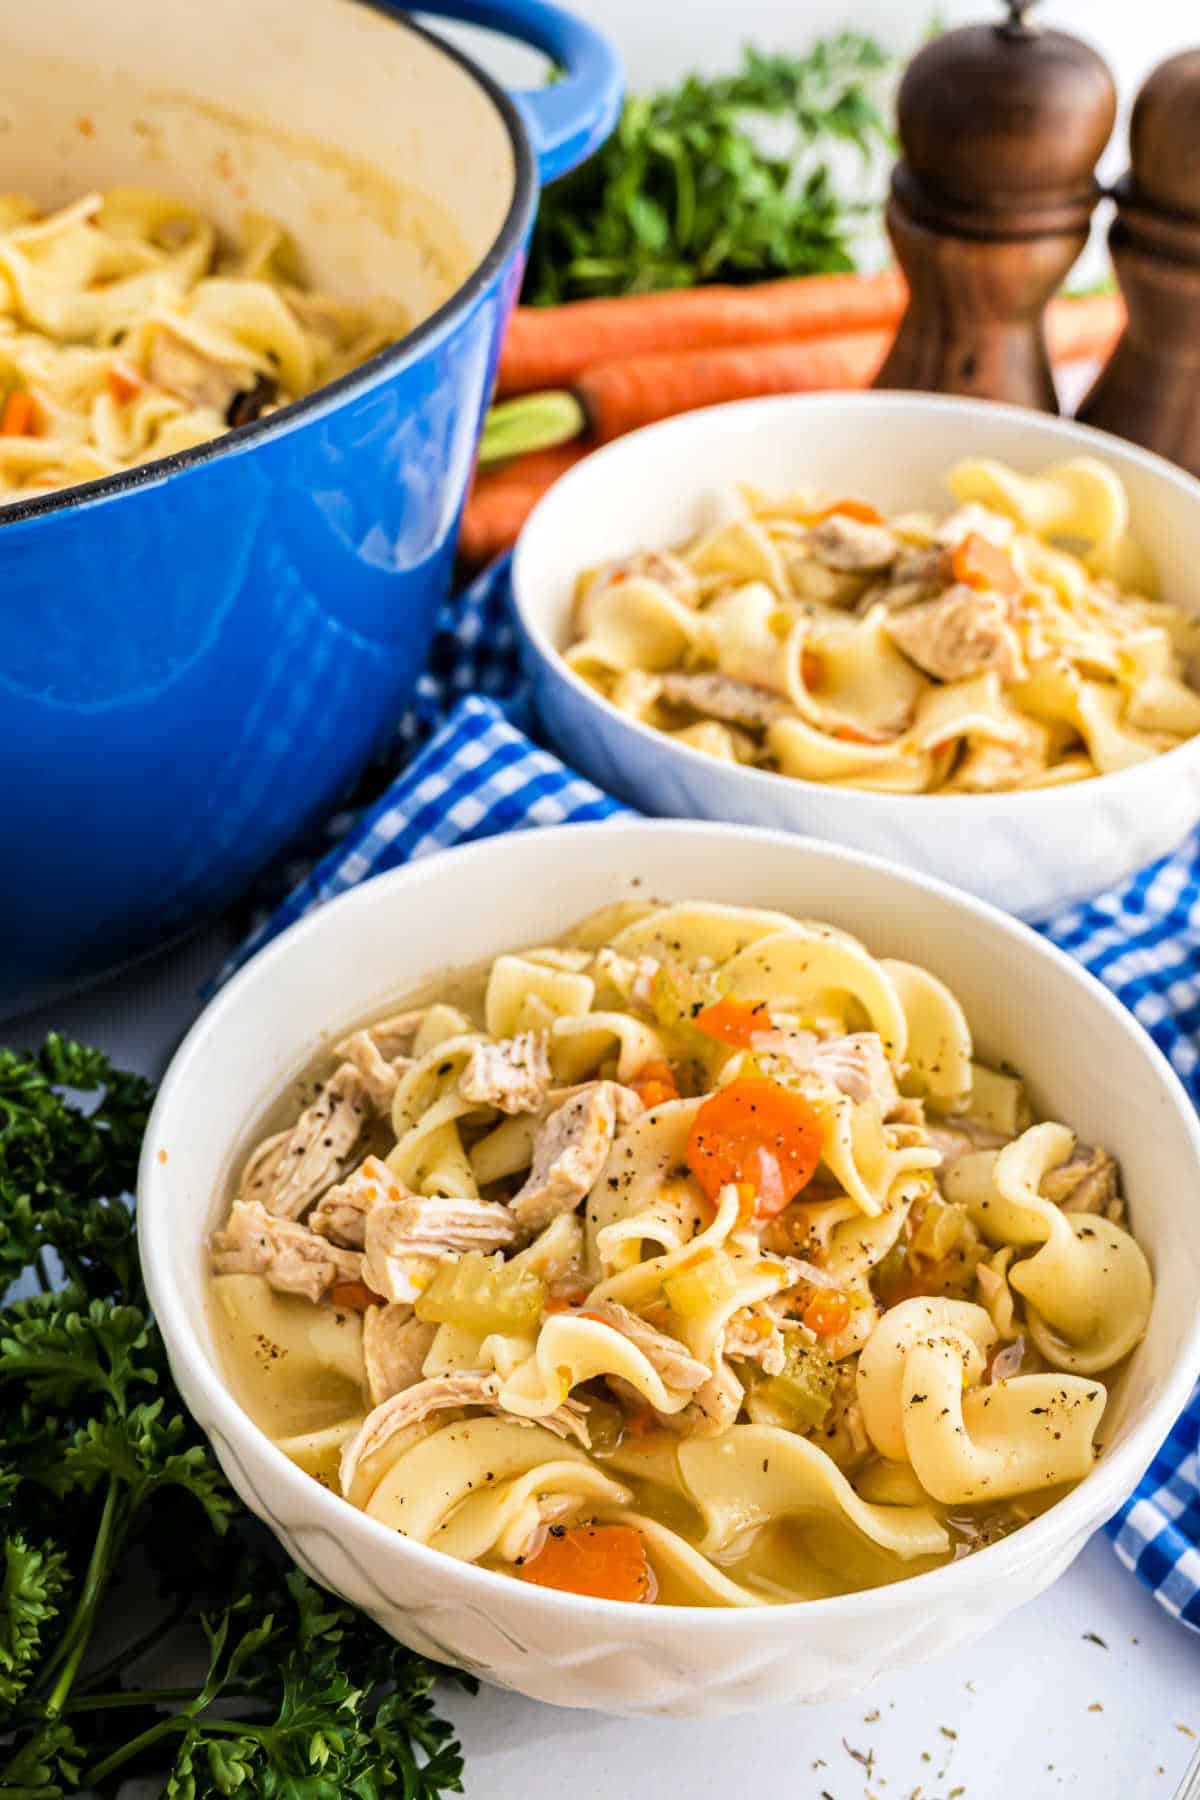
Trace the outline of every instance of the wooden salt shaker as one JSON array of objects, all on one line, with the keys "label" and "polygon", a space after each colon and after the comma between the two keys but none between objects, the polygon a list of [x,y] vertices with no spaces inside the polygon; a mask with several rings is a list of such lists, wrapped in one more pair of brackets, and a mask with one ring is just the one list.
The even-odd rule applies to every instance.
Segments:
[{"label": "wooden salt shaker", "polygon": [[1035,27],[1024,17],[1033,0],[1008,0],[1008,20],[953,30],[931,41],[910,64],[898,92],[898,125],[904,156],[894,170],[887,213],[889,231],[911,293],[893,348],[875,381],[877,388],[921,388],[1058,410],[1044,334],[1043,309],[1086,243],[1092,211],[1100,195],[1093,171],[1114,124],[1117,95],[1103,60],[1080,39]]},{"label": "wooden salt shaker", "polygon": [[1128,309],[1128,324],[1111,358],[1080,410],[1081,419],[1150,447],[1200,476],[1200,48],[1167,59],[1148,77],[1137,98],[1131,120],[1131,170],[1116,187],[1118,211],[1108,240]]}]

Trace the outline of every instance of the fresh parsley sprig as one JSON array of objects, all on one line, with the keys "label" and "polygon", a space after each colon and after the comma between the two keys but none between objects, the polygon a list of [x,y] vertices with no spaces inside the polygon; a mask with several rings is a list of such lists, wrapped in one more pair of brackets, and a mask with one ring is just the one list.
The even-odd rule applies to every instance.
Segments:
[{"label": "fresh parsley sprig", "polygon": [[[856,208],[841,198],[830,155],[837,145],[850,145],[867,157],[891,143],[874,95],[889,60],[874,39],[847,30],[819,41],[806,55],[766,54],[747,47],[739,72],[725,77],[690,76],[671,90],[627,99],[617,130],[597,154],[542,196],[522,297],[530,305],[552,304],[567,300],[854,268],[849,239]],[[786,155],[766,146],[761,124],[791,123],[793,140]]]},{"label": "fresh parsley sprig", "polygon": [[[271,1800],[426,1799],[461,1791],[462,1754],[430,1698],[435,1669],[308,1582],[241,1507],[177,1396],[142,1284],[129,1197],[151,1096],[144,1080],[113,1070],[102,1054],[53,1036],[34,1057],[0,1050],[0,1298],[17,1283],[39,1290],[0,1306],[0,1800],[57,1800],[90,1788],[110,1795],[131,1775],[156,1775],[172,1800],[261,1795]],[[166,1641],[195,1643],[204,1673],[189,1686],[148,1686],[139,1672],[158,1662]],[[157,1587],[161,1616],[140,1638],[111,1628],[125,1616],[135,1583],[145,1599]]]}]

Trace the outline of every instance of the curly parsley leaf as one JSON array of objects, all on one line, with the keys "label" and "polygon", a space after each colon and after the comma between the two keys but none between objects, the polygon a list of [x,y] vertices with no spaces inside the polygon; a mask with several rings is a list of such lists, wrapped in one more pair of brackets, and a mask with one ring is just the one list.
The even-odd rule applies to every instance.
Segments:
[{"label": "curly parsley leaf", "polygon": [[124,1197],[131,1192],[152,1093],[143,1078],[114,1070],[102,1054],[52,1034],[35,1057],[0,1049],[0,1288],[6,1288],[31,1266],[43,1265],[46,1250],[57,1252],[69,1276],[92,1293],[135,1299],[141,1291],[132,1218]]},{"label": "curly parsley leaf", "polygon": [[58,1408],[69,1407],[82,1390],[109,1397],[120,1412],[124,1410],[130,1388],[135,1384],[157,1385],[159,1371],[149,1359],[150,1334],[144,1314],[137,1308],[100,1300],[88,1302],[85,1291],[75,1286],[22,1300],[5,1308],[0,1325],[0,1381],[21,1380],[32,1402]]},{"label": "curly parsley leaf", "polygon": [[45,1633],[59,1612],[59,1604],[67,1578],[67,1567],[65,1555],[50,1544],[32,1544],[18,1533],[3,1540],[3,1577],[0,1586],[0,1705],[13,1706],[23,1693],[43,1647]]},{"label": "curly parsley leaf", "polygon": [[[102,1054],[53,1037],[34,1057],[0,1049],[0,1292],[31,1273],[47,1291],[54,1255],[66,1272],[66,1285],[0,1308],[0,1800],[64,1800],[90,1785],[111,1796],[128,1775],[149,1775],[177,1800],[260,1795],[266,1800],[429,1800],[461,1790],[462,1755],[430,1699],[435,1670],[291,1569],[283,1573],[278,1547],[238,1504],[210,1450],[179,1402],[158,1330],[147,1312],[130,1201],[151,1092],[140,1078],[115,1071]],[[131,1677],[164,1637],[189,1628],[208,1645],[205,1676],[185,1689],[143,1689]],[[155,1581],[164,1607],[158,1626],[121,1644],[100,1669],[92,1645],[98,1620],[123,1621],[135,1585],[146,1597]],[[44,1539],[49,1502],[55,1541]]]},{"label": "curly parsley leaf", "polygon": [[69,1483],[91,1493],[100,1482],[115,1482],[124,1489],[128,1508],[137,1510],[164,1488],[177,1486],[201,1505],[211,1529],[221,1534],[238,1508],[223,1476],[206,1447],[194,1441],[194,1428],[182,1414],[165,1414],[163,1399],[137,1406],[123,1416],[89,1420],[63,1454],[63,1464]]},{"label": "curly parsley leaf", "polygon": [[168,1749],[174,1760],[165,1791],[171,1800],[200,1800],[240,1792],[308,1800],[333,1800],[349,1795],[358,1800],[435,1800],[441,1794],[461,1792],[462,1758],[449,1726],[434,1714],[431,1691],[436,1671],[365,1619],[321,1593],[297,1570],[265,1578],[259,1568],[241,1571],[249,1590],[219,1616],[205,1619],[210,1655],[208,1674],[193,1701],[111,1753],[87,1774],[102,1785],[129,1775]]},{"label": "curly parsley leaf", "polygon": [[[62,1800],[79,1792],[83,1755],[72,1728],[62,1720],[54,1719],[20,1734],[7,1750],[7,1760],[0,1760],[0,1796],[5,1800]],[[5,1758],[6,1752],[0,1749],[0,1759]]]},{"label": "curly parsley leaf", "polygon": [[[874,95],[888,58],[871,38],[849,30],[819,41],[802,57],[745,49],[741,69],[727,77],[689,76],[673,89],[627,99],[616,132],[592,158],[542,195],[522,295],[526,304],[545,305],[567,300],[854,268],[849,236],[858,210],[840,196],[829,153],[846,144],[868,157],[891,143]],[[785,154],[774,141],[785,119],[792,139]]]}]

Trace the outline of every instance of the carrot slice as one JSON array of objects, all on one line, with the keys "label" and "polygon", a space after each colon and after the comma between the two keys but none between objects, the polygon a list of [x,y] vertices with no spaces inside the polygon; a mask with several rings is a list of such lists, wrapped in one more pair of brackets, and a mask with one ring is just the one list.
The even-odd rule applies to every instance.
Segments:
[{"label": "carrot slice", "polygon": [[754,1218],[758,1196],[752,1183],[737,1183],[739,1205],[737,1221],[738,1228],[744,1228],[751,1224]]},{"label": "carrot slice", "polygon": [[334,1284],[330,1291],[330,1298],[333,1305],[341,1310],[352,1311],[365,1311],[371,1306],[383,1303],[383,1297],[361,1280],[349,1280]]},{"label": "carrot slice", "polygon": [[645,1064],[632,1079],[629,1084],[647,1110],[670,1101],[679,1099],[679,1091],[673,1071],[666,1061],[659,1059]]},{"label": "carrot slice", "polygon": [[816,1294],[808,1304],[803,1314],[803,1323],[818,1336],[830,1336],[839,1334],[850,1323],[851,1307],[848,1298],[838,1290]]},{"label": "carrot slice", "polygon": [[848,517],[862,523],[879,524],[883,522],[882,514],[874,507],[868,503],[849,498],[840,500],[827,507],[816,516],[818,522],[836,515]]},{"label": "carrot slice", "polygon": [[818,691],[824,683],[826,670],[824,657],[819,652],[806,646],[801,653],[801,676],[805,687],[811,691]]},{"label": "carrot slice", "polygon": [[968,533],[954,550],[952,558],[952,571],[956,580],[977,590],[992,590],[1012,598],[1021,594],[1023,584],[1011,558],[1004,550],[977,533]]},{"label": "carrot slice", "polygon": [[847,724],[838,724],[833,729],[831,735],[840,741],[874,746],[881,745],[888,741],[884,737],[866,732]]},{"label": "carrot slice", "polygon": [[701,1033],[724,1043],[749,1049],[755,1035],[770,1028],[770,1020],[764,1003],[752,1004],[730,997],[725,997],[696,1013],[692,1022]]},{"label": "carrot slice", "polygon": [[107,377],[107,385],[114,400],[121,404],[129,402],[143,389],[144,383],[139,373],[126,362],[116,362],[110,367]]},{"label": "carrot slice", "polygon": [[551,1527],[541,1550],[516,1571],[520,1579],[549,1588],[588,1596],[642,1604],[653,1598],[653,1579],[641,1534],[632,1526],[587,1526],[570,1528]]},{"label": "carrot slice", "polygon": [[820,1158],[823,1136],[820,1121],[806,1098],[762,1077],[740,1077],[707,1098],[697,1112],[687,1141],[686,1162],[707,1196],[714,1201],[725,1185],[749,1183],[756,1190],[756,1216],[769,1217],[783,1210],[812,1177]]},{"label": "carrot slice", "polygon": [[8,436],[37,436],[40,429],[40,415],[34,396],[26,390],[18,389],[10,391],[5,401],[3,413],[0,417],[0,434]]}]

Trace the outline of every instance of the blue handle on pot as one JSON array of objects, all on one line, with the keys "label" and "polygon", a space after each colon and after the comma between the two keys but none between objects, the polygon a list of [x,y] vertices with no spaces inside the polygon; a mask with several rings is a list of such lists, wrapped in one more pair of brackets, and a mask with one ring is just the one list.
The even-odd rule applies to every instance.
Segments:
[{"label": "blue handle on pot", "polygon": [[511,36],[544,52],[563,73],[562,79],[536,90],[522,90],[512,95],[525,120],[538,164],[540,183],[550,182],[583,161],[610,133],[619,115],[624,85],[623,68],[608,41],[588,24],[545,0],[416,0],[417,13],[450,18]]}]

